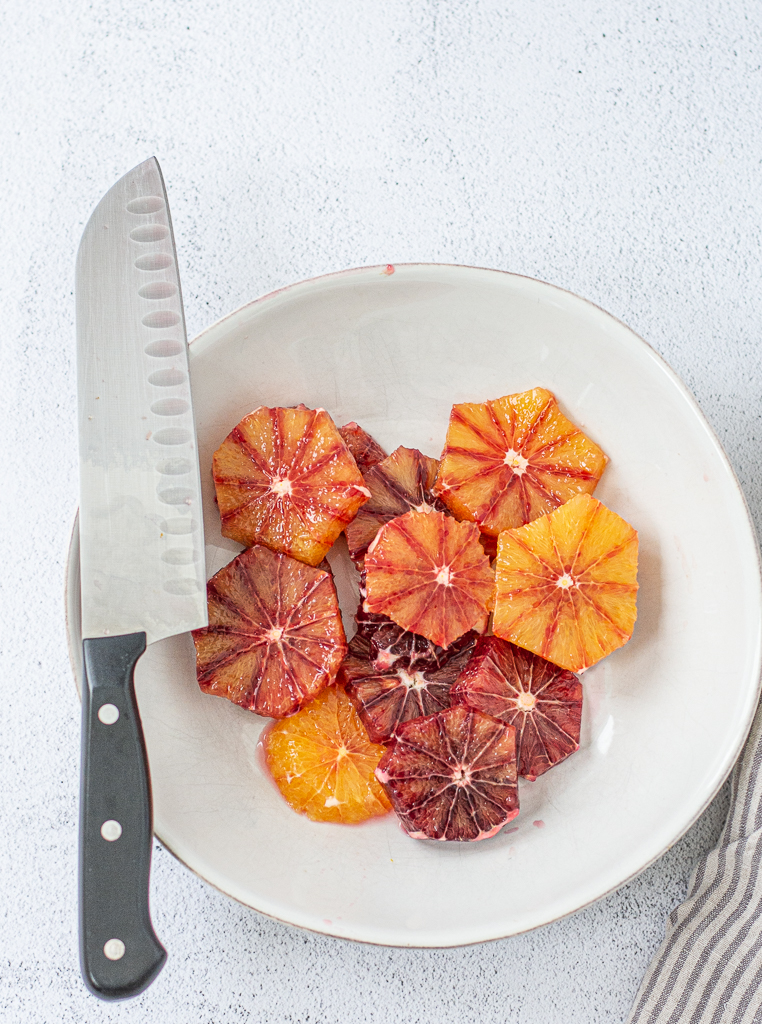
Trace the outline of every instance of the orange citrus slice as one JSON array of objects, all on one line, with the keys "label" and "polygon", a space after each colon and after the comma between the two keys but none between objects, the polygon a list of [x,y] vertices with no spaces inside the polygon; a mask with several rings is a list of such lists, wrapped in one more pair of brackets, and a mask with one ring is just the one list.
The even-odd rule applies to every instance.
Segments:
[{"label": "orange citrus slice", "polygon": [[259,545],[242,552],[207,583],[209,625],[192,633],[196,650],[198,683],[204,692],[223,697],[260,715],[279,718],[290,715],[335,679],[347,647],[332,575]]},{"label": "orange citrus slice", "polygon": [[312,410],[301,406],[293,408],[259,408],[243,419],[228,436],[213,456],[213,473],[222,523],[222,534],[246,546],[258,543],[293,556],[311,565],[317,565],[369,495],[356,464],[333,422],[325,410]]},{"label": "orange citrus slice", "polygon": [[453,406],[435,490],[456,517],[477,522],[485,533],[497,536],[501,531],[523,525],[551,511],[578,493],[591,493],[595,488],[608,461],[603,451],[562,414],[552,393],[541,388],[483,403],[466,403]]},{"label": "orange citrus slice", "polygon": [[479,529],[472,524],[458,522],[440,512],[411,511],[382,526],[368,549],[365,559],[367,593],[363,611],[387,616],[404,629],[424,637],[445,648],[469,630],[483,632],[487,624],[494,583],[489,561],[479,541]]},{"label": "orange citrus slice", "polygon": [[292,808],[312,820],[354,824],[389,812],[391,805],[374,772],[385,750],[384,746],[371,742],[351,702],[344,691],[332,685],[292,717],[275,724],[263,737],[266,763],[281,793]]},{"label": "orange citrus slice", "polygon": [[632,633],[636,616],[638,534],[628,523],[591,496],[581,493],[553,512],[525,526],[499,534],[496,568],[496,590],[493,634],[575,673],[584,670],[628,641]]}]

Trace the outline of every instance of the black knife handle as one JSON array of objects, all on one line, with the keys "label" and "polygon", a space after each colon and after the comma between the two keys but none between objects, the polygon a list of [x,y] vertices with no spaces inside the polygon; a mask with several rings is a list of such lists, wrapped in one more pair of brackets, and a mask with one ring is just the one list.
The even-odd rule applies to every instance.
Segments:
[{"label": "black knife handle", "polygon": [[152,817],[150,779],[142,728],[134,690],[134,667],[146,647],[146,633],[83,640],[84,658],[81,797],[80,804],[79,887],[81,968],[84,981],[94,995],[109,1000],[133,997],[148,987],[163,967],[167,954],[154,932],[149,915],[148,892],[152,843]]}]

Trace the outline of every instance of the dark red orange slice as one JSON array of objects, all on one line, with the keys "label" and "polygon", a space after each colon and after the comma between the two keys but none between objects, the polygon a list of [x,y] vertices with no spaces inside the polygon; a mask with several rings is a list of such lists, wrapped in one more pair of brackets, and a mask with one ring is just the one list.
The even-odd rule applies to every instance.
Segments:
[{"label": "dark red orange slice", "polygon": [[583,693],[579,680],[570,672],[494,636],[479,637],[474,650],[450,694],[453,703],[461,703],[516,727],[519,753],[519,774],[530,780],[535,779],[578,749],[579,743]]},{"label": "dark red orange slice", "polygon": [[367,549],[382,525],[412,509],[422,512],[437,511],[447,511],[446,507],[432,491],[438,468],[437,460],[426,457],[420,451],[400,446],[385,459],[364,472],[364,480],[371,494],[369,501],[360,509],[357,515],[345,530],[350,556],[356,563],[361,563]]},{"label": "dark red orange slice", "polygon": [[397,735],[376,769],[376,776],[386,787],[403,827],[414,838],[444,840],[473,841],[491,837],[519,813],[515,729],[491,717],[459,705],[433,715],[404,723],[398,728]]},{"label": "dark red orange slice", "polygon": [[376,442],[374,438],[355,422],[353,421],[338,428],[339,433],[353,457],[359,469],[363,473],[372,466],[384,460],[387,456],[385,450]]},{"label": "dark red orange slice", "polygon": [[388,667],[381,667],[374,653],[371,642],[358,633],[349,644],[349,653],[341,667],[338,678],[354,704],[371,739],[376,742],[387,743],[395,734],[402,723],[443,710],[450,706],[450,689],[465,665],[476,636],[469,634],[470,642],[466,647],[456,642],[449,656],[443,655],[439,664],[427,664],[397,655]]},{"label": "dark red orange slice", "polygon": [[292,714],[335,679],[347,647],[332,575],[259,545],[243,552],[214,576],[207,584],[209,626],[192,632],[196,650],[198,683],[204,692],[223,697],[262,716],[281,718]]}]

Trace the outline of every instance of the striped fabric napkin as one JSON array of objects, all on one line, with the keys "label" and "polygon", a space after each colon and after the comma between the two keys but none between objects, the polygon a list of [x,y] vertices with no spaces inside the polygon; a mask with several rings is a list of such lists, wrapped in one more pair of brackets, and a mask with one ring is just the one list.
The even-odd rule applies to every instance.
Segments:
[{"label": "striped fabric napkin", "polygon": [[757,711],[747,743],[733,773],[730,811],[717,847],[701,860],[691,878],[687,900],[673,911],[668,920],[665,939],[646,974],[626,1024],[761,1024],[762,1016],[762,796],[762,706]]}]

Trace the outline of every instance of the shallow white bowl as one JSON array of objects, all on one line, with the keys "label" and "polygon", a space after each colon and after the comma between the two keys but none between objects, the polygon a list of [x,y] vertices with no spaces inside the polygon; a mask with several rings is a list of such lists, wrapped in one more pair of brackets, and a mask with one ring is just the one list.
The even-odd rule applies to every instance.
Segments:
[{"label": "shallow white bowl", "polygon": [[[137,689],[151,765],[156,835],[181,861],[217,888],[264,914],[327,934],[375,943],[414,946],[452,946],[517,934],[573,912],[621,885],[669,848],[705,808],[729,772],[746,735],[758,699],[762,608],[757,547],[742,493],[720,445],[688,392],[657,354],[628,328],[589,302],[545,283],[506,273],[458,266],[407,265],[357,270],[299,283],[251,303],[204,331],[191,345],[191,369],[204,492],[207,569],[210,576],[241,549],[220,535],[210,470],[212,453],[239,419],[258,405],[323,405],[339,425],[354,418],[390,450],[402,443],[439,456],[452,403],[484,400],[542,385],[555,393],[564,411],[605,449],[611,460],[595,495],[639,529],[641,546],[639,616],[632,641],[583,675],[585,701],[580,751],[534,783],[520,784],[521,815],[494,839],[474,844],[420,842],[404,836],[392,815],[356,828],[311,823],[289,809],[263,771],[256,746],[265,720],[197,689],[192,641],[187,634],[152,645],[138,665]],[[80,654],[78,540],[75,529],[68,571],[69,635],[75,664]],[[333,555],[347,625],[355,608],[354,584],[340,547]]]}]

